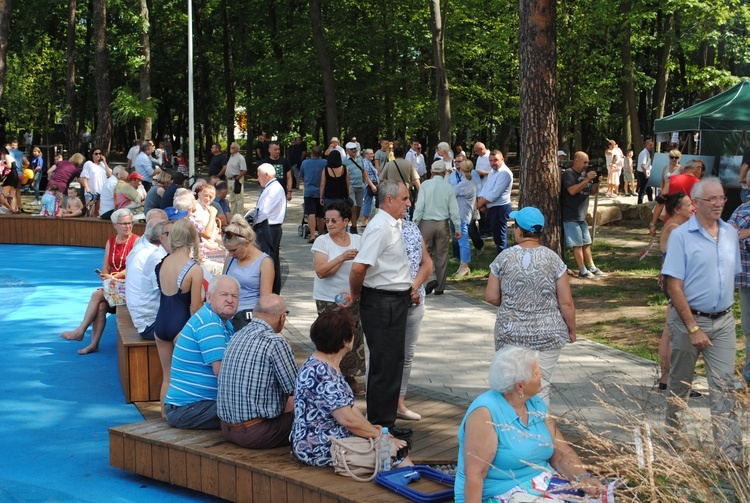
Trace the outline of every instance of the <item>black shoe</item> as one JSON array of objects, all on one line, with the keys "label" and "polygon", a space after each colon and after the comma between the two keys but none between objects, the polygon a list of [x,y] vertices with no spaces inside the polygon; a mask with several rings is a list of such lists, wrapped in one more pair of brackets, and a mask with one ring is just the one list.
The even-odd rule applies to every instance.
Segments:
[{"label": "black shoe", "polygon": [[412,436],[413,434],[413,430],[409,428],[392,426],[389,430],[389,433],[395,437],[404,440]]},{"label": "black shoe", "polygon": [[434,289],[438,286],[438,282],[437,280],[433,280],[428,282],[425,286],[425,294],[428,295],[432,293]]},{"label": "black shoe", "polygon": [[436,291],[435,290],[434,295],[443,295],[444,292],[442,291]]},{"label": "black shoe", "polygon": [[689,394],[690,399],[691,398],[695,398],[702,397],[703,395],[702,393],[696,390],[691,390]]},{"label": "black shoe", "polygon": [[667,384],[665,383],[659,382],[658,387],[659,390],[661,391],[665,391],[667,388]]},{"label": "black shoe", "polygon": [[357,227],[351,227],[350,229],[350,233],[353,234],[357,235],[358,234],[358,230]]}]

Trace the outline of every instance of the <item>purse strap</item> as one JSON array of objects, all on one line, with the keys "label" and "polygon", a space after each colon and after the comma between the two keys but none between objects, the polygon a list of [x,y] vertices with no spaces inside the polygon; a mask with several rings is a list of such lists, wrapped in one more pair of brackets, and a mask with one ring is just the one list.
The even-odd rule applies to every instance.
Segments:
[{"label": "purse strap", "polygon": [[[379,442],[377,442],[371,438],[367,439],[370,443],[370,448],[359,450],[350,445],[345,444],[341,442],[336,438],[332,436],[327,436],[333,446],[335,443],[340,449],[340,455],[335,459],[342,464],[347,475],[360,482],[368,482],[374,479],[378,472],[379,448]],[[375,453],[375,462],[374,471],[372,475],[366,478],[359,477],[350,470],[347,463],[345,453],[341,451],[347,451],[347,450],[356,454],[364,455],[374,451]]]}]

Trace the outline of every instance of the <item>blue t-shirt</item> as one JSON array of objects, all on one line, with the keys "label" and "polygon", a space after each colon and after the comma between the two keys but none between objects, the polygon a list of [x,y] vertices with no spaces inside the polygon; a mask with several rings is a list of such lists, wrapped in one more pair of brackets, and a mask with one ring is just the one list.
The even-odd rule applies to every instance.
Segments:
[{"label": "blue t-shirt", "polygon": [[527,481],[540,474],[544,469],[552,471],[549,461],[554,451],[553,440],[545,422],[547,418],[547,408],[542,399],[536,395],[527,401],[528,417],[528,425],[523,424],[514,410],[501,393],[490,390],[476,398],[469,408],[458,430],[459,445],[457,473],[455,484],[455,503],[464,503],[464,488],[466,480],[464,470],[464,449],[465,425],[468,417],[476,408],[485,407],[490,411],[498,441],[497,451],[484,482],[482,496],[482,500],[502,494],[516,486]]},{"label": "blue t-shirt", "polygon": [[164,403],[181,406],[204,400],[217,400],[218,381],[211,364],[223,359],[225,348],[234,331],[230,322],[224,322],[211,308],[207,302],[190,318],[180,333],[173,352],[170,383]]},{"label": "blue t-shirt", "polygon": [[302,462],[315,466],[331,466],[330,442],[327,437],[346,438],[353,436],[348,430],[337,422],[333,415],[333,411],[346,406],[351,406],[355,403],[353,393],[342,374],[327,363],[310,356],[299,370],[294,393],[294,420],[290,436],[293,452]]},{"label": "blue t-shirt", "polygon": [[353,161],[350,157],[346,157],[343,162],[344,166],[346,166],[348,170],[350,178],[350,184],[352,188],[362,188],[364,185],[363,177],[364,163],[362,158],[359,157]]},{"label": "blue t-shirt", "polygon": [[10,148],[8,151],[14,159],[16,164],[16,169],[19,175],[23,176],[23,161],[24,155],[20,150]]},{"label": "blue t-shirt", "polygon": [[303,161],[301,165],[299,174],[300,178],[304,180],[304,197],[311,197],[320,198],[320,185],[322,173],[327,165],[326,159],[312,158]]}]

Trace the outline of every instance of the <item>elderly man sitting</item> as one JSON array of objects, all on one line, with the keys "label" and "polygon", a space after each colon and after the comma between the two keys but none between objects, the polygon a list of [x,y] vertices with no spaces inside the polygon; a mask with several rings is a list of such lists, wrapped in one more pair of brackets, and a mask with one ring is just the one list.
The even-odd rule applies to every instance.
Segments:
[{"label": "elderly man sitting", "polygon": [[170,382],[165,399],[165,413],[167,422],[174,427],[189,429],[220,429],[216,403],[218,386],[217,377],[219,373],[226,346],[234,332],[230,321],[237,309],[239,294],[239,283],[228,275],[216,276],[210,281],[205,304],[188,321],[178,336],[172,359]]},{"label": "elderly man sitting", "polygon": [[252,321],[235,335],[227,346],[219,376],[220,385],[217,402],[218,413],[221,420],[221,428],[225,439],[245,448],[267,449],[289,444],[289,436],[293,421],[293,394],[298,369],[289,342],[279,334],[284,327],[287,311],[284,299],[274,293],[260,297],[254,309]]}]

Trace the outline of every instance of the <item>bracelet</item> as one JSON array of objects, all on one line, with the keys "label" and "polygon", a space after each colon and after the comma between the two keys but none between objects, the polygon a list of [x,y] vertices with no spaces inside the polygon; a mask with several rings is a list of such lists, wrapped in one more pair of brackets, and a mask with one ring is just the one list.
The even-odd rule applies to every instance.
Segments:
[{"label": "bracelet", "polygon": [[584,472],[576,477],[575,482],[578,484],[580,484],[581,480],[585,477],[591,475],[587,472]]}]

